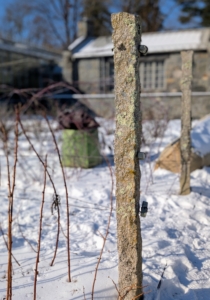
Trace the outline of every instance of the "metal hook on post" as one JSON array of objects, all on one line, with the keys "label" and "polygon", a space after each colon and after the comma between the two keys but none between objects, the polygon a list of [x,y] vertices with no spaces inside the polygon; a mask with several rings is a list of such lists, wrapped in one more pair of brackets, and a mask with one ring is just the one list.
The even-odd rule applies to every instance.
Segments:
[{"label": "metal hook on post", "polygon": [[148,47],[145,45],[139,45],[138,48],[139,53],[145,55],[143,56],[147,55],[148,51]]},{"label": "metal hook on post", "polygon": [[140,160],[144,160],[146,158],[146,154],[144,152],[140,152],[140,150],[137,154],[138,159]]},{"label": "metal hook on post", "polygon": [[141,212],[141,217],[146,217],[146,215],[148,211],[148,202],[147,201],[143,201],[142,204],[140,214]]}]

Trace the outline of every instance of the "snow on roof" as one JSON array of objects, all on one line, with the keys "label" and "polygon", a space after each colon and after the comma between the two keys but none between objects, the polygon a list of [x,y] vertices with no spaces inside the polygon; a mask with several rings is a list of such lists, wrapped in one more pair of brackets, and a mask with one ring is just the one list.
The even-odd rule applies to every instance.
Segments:
[{"label": "snow on roof", "polygon": [[[200,29],[184,30],[168,32],[164,32],[146,33],[142,35],[142,44],[148,46],[150,54],[151,53],[178,52],[184,50],[207,50],[209,41],[209,29],[205,28]],[[76,49],[73,44],[78,45],[81,38],[77,39],[74,43],[69,46],[69,50],[72,50],[73,58],[92,57],[96,57],[113,56],[113,45],[111,37],[99,37],[97,38],[88,39],[84,46],[79,49]],[[81,40],[84,42],[84,39]]]},{"label": "snow on roof", "polygon": [[0,50],[11,52],[18,53],[29,56],[36,57],[42,59],[58,61],[60,61],[60,60],[62,56],[61,51],[52,50],[48,50],[44,48],[35,47],[27,44],[21,43],[16,42],[0,38]]},{"label": "snow on roof", "polygon": [[75,48],[82,42],[86,39],[84,38],[86,37],[82,36],[78,38],[72,43],[70,45],[68,48],[69,50],[73,50]]},{"label": "snow on roof", "polygon": [[[112,56],[113,54],[112,50],[113,46],[111,37],[100,37],[96,38],[88,38],[86,42],[82,48],[81,46],[78,50],[75,46],[73,50],[72,47],[72,44],[71,44],[68,49],[71,50],[72,48],[72,52],[74,58],[87,57],[91,57]],[[75,43],[77,41],[76,39]],[[78,47],[78,42],[77,45]]]}]

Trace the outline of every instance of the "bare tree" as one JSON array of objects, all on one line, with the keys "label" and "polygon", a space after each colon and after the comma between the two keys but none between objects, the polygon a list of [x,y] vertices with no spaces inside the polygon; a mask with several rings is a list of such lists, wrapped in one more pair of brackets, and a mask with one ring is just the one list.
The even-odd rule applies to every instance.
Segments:
[{"label": "bare tree", "polygon": [[8,37],[13,39],[17,38],[21,38],[27,41],[33,42],[37,44],[49,46],[55,46],[64,49],[66,49],[72,41],[76,38],[77,26],[77,22],[79,18],[79,14],[80,0],[44,0],[46,1],[38,0],[31,1],[23,0],[13,0],[6,8],[4,18],[2,34],[4,37]]},{"label": "bare tree", "polygon": [[195,27],[202,26],[206,27],[210,26],[210,1],[208,0],[187,0],[189,1],[183,0],[176,0],[175,2],[180,6],[181,10],[180,17],[179,15],[179,20],[184,24],[190,24],[188,25],[192,27],[193,24],[194,26]]},{"label": "bare tree", "polygon": [[116,4],[116,5],[121,11],[126,12],[133,14],[141,15],[142,21],[142,26],[143,32],[148,32],[157,31],[163,28],[163,14],[160,9],[160,0],[118,0]]},{"label": "bare tree", "polygon": [[55,47],[63,49],[67,48],[71,42],[75,40],[77,36],[77,24],[81,17],[86,17],[92,21],[93,25],[93,35],[97,36],[102,35],[111,35],[111,30],[110,17],[112,9],[140,15],[141,13],[143,31],[146,32],[161,30],[163,22],[163,15],[160,8],[160,0],[117,0],[113,3],[109,0],[44,0],[36,0],[32,1],[24,0],[13,0],[8,3],[1,23],[0,35],[5,38],[15,39],[34,43],[37,45]]},{"label": "bare tree", "polygon": [[83,0],[82,5],[83,3],[83,8],[81,16],[90,19],[93,24],[93,30],[92,35],[94,36],[107,35],[111,35],[111,31],[110,14],[109,8],[110,0],[103,0],[105,1],[97,0]]}]

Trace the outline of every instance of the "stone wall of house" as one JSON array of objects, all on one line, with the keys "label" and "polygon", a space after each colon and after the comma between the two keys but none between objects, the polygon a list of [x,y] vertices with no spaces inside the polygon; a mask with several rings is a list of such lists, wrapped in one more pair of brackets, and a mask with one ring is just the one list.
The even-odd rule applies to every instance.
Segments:
[{"label": "stone wall of house", "polygon": [[210,91],[210,87],[209,82],[210,84],[210,78],[209,74],[210,72],[209,68],[210,60],[210,53],[206,52],[196,52],[194,53],[193,66],[193,75],[192,90],[195,91]]},{"label": "stone wall of house", "polygon": [[[144,115],[148,114],[148,111],[154,108],[164,111],[168,118],[171,119],[179,119],[181,116],[181,97],[177,96],[173,96],[175,97],[165,97],[149,98],[143,97],[141,98],[142,110]],[[210,96],[192,96],[192,118],[195,119],[199,119],[203,117],[207,114],[210,113]]]},{"label": "stone wall of house", "polygon": [[[64,79],[70,82],[79,82],[79,88],[85,93],[100,93],[100,58],[89,58],[77,59],[73,61],[72,66],[70,61],[71,59],[66,50],[63,54],[63,58],[62,63]],[[195,52],[193,62],[193,74],[192,91],[210,91],[210,53],[206,52]],[[171,53],[160,56],[165,60],[165,88],[151,91],[154,92],[166,91],[169,92],[176,92],[180,91],[180,81],[182,73],[181,68],[181,57],[180,53]],[[159,55],[150,55],[147,57],[142,57],[142,61],[155,61],[160,59]]]},{"label": "stone wall of house", "polygon": [[81,59],[77,61],[78,73],[77,78],[79,78],[75,81],[78,81],[80,90],[87,94],[90,93],[99,93],[100,73],[100,59],[98,58],[88,58],[86,59]]},{"label": "stone wall of house", "polygon": [[[80,89],[86,93],[95,93],[100,92],[100,58],[86,58],[75,60],[73,64],[73,81],[78,81],[80,85]],[[210,91],[210,54],[206,52],[195,52],[193,62],[193,74],[192,91]],[[181,57],[180,53],[165,54],[165,88],[157,90],[153,90],[153,92],[167,91],[168,92],[176,92],[180,91],[180,81],[182,73],[181,68]],[[155,61],[159,59],[159,55],[150,55],[148,60]],[[147,61],[147,57],[145,57],[143,61]],[[69,78],[69,72],[66,72]],[[67,65],[67,69],[69,69],[69,65]],[[161,56],[164,57],[164,55]]]},{"label": "stone wall of house", "polygon": [[72,66],[73,68],[71,57],[71,52],[69,51],[63,51],[62,54],[62,58],[60,64],[61,69],[62,67],[62,75],[64,80],[70,83],[72,83]]},{"label": "stone wall of house", "polygon": [[[148,119],[157,114],[162,115],[162,118],[173,119],[179,119],[181,116],[181,97],[177,96],[172,97],[141,97],[141,105],[142,109],[143,119]],[[115,113],[115,107],[114,98],[95,99],[91,99],[85,100],[80,100],[98,114],[100,116],[108,118],[114,117]],[[199,119],[209,113],[210,113],[210,96],[192,96],[192,119]]]},{"label": "stone wall of house", "polygon": [[[74,82],[78,82],[80,90],[87,94],[100,93],[100,58],[88,58],[84,59],[77,59],[73,61],[72,78]],[[192,90],[198,92],[210,91],[210,53],[202,51],[204,52],[194,52],[193,73]],[[165,89],[162,91],[171,92],[180,92],[180,81],[182,73],[181,66],[181,57],[180,53],[169,53],[161,56],[165,59]],[[181,114],[181,107],[180,103],[181,99],[178,97],[167,97],[155,98],[141,97],[143,116],[144,118],[155,104],[160,105],[165,111],[166,109],[169,119],[180,118]],[[89,99],[87,102],[90,107],[98,114],[105,117],[110,117],[114,116],[115,107],[113,98],[101,99]],[[209,113],[210,113],[210,96],[192,96],[192,117],[196,119],[200,118]],[[149,59],[154,61],[161,58],[157,55],[150,55]],[[66,76],[70,77],[69,65],[66,63],[67,69]],[[65,58],[68,63],[68,54]],[[141,58],[146,61],[147,57]],[[156,91],[161,93],[161,89]]]},{"label": "stone wall of house", "polygon": [[165,83],[166,91],[175,92],[181,91],[180,90],[180,81],[182,73],[181,68],[181,57],[180,53],[169,54],[165,61]]}]

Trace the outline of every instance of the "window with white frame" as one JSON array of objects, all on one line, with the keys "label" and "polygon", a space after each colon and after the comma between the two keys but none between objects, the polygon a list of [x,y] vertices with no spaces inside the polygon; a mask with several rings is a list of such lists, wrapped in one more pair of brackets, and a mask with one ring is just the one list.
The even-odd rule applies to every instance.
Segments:
[{"label": "window with white frame", "polygon": [[151,89],[162,89],[165,87],[165,83],[164,78],[165,80],[164,73],[164,61],[162,60],[158,61],[149,61],[141,62],[140,65],[140,79],[142,88],[146,90]]}]

